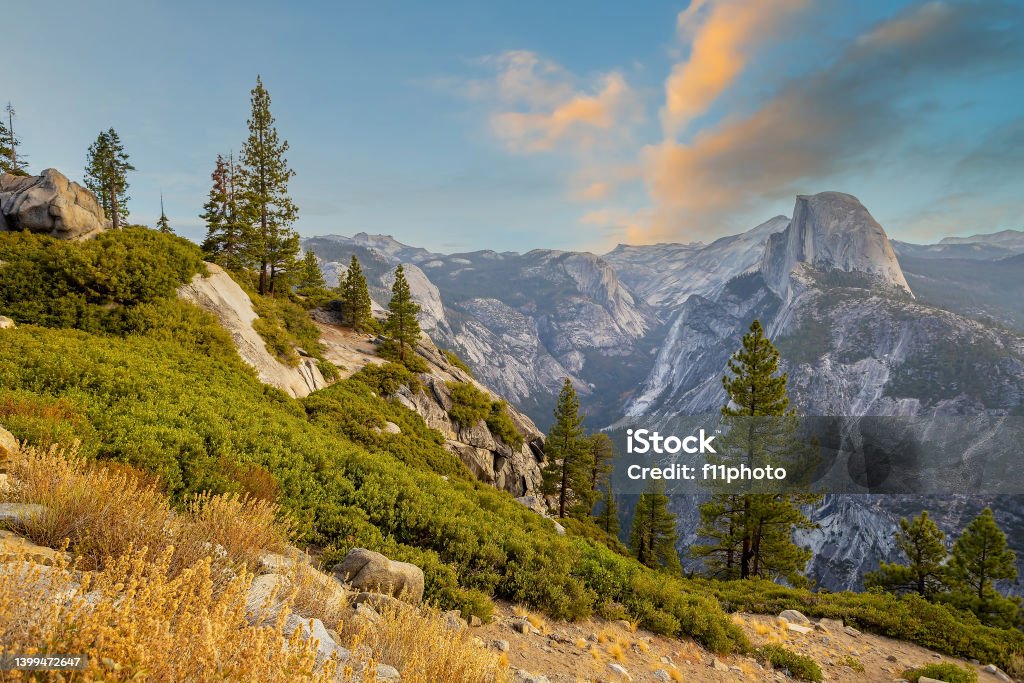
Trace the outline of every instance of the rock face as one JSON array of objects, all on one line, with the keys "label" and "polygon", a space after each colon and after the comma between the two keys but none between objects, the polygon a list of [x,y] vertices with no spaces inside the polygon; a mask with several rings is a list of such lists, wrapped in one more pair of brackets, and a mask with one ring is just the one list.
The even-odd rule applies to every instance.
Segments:
[{"label": "rock face", "polygon": [[103,211],[94,194],[66,177],[55,169],[45,169],[41,175],[24,177],[0,173],[0,230],[20,231],[27,230],[64,239],[84,239],[95,235],[104,230],[107,224]]},{"label": "rock face", "polygon": [[836,192],[824,192],[812,196],[802,195],[797,197],[792,220],[786,230],[771,237],[764,254],[761,270],[769,287],[785,300],[790,290],[789,277],[796,265],[803,263],[822,271],[834,270],[864,274],[881,284],[900,289],[909,294],[910,290],[885,232],[864,206],[852,195]]},{"label": "rock face", "polygon": [[343,583],[347,583],[357,590],[382,593],[416,603],[422,599],[424,587],[424,578],[422,570],[412,564],[394,561],[379,553],[361,548],[352,549],[342,562],[335,566],[332,572],[336,579]]},{"label": "rock face", "polygon": [[[517,448],[513,448],[491,433],[484,422],[465,428],[454,425],[447,412],[452,406],[448,382],[471,383],[496,401],[502,398],[450,361],[425,335],[416,352],[426,364],[427,371],[418,375],[422,386],[415,392],[404,386],[396,392],[394,399],[423,418],[427,426],[440,432],[445,438],[445,447],[459,457],[475,476],[483,482],[519,496],[536,494],[541,484],[540,464],[543,459],[543,435],[531,419],[511,405],[507,406],[509,416],[524,442]],[[383,363],[384,359],[379,356],[373,340],[340,326],[334,314],[326,311],[318,311],[313,315],[320,329],[325,358],[336,365],[344,378],[368,365]],[[396,424],[380,430],[384,434],[401,433]]]},{"label": "rock face", "polygon": [[253,323],[258,317],[248,296],[228,274],[215,264],[207,264],[208,275],[195,275],[190,283],[179,288],[177,292],[179,298],[193,303],[215,315],[223,327],[229,332],[242,359],[256,370],[261,381],[281,389],[293,397],[303,397],[327,384],[314,360],[307,357],[301,357],[298,366],[291,367],[281,362],[268,351],[263,340],[253,327]]}]

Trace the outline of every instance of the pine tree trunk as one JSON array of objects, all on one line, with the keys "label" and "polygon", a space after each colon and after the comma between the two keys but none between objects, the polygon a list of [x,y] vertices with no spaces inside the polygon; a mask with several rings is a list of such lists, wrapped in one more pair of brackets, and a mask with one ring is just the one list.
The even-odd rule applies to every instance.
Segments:
[{"label": "pine tree trunk", "polygon": [[112,227],[115,231],[120,227],[119,207],[117,195],[112,182],[108,191],[110,196]]},{"label": "pine tree trunk", "polygon": [[740,577],[743,579],[749,578],[750,574],[751,544],[750,532],[747,529],[747,522],[750,512],[750,501],[745,496],[744,501],[744,517],[743,515],[744,527],[741,556],[740,561]]},{"label": "pine tree trunk", "polygon": [[568,485],[567,478],[568,464],[567,459],[563,454],[561,477],[561,482],[559,496],[559,518],[565,518],[566,491],[567,485]]}]

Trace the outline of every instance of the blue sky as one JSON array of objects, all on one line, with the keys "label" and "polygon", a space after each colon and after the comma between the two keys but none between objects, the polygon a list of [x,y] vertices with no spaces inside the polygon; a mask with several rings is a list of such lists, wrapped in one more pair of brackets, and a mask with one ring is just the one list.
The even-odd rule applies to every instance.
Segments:
[{"label": "blue sky", "polygon": [[50,2],[45,12],[26,2],[4,8],[6,68],[0,69],[0,100],[13,102],[19,115],[15,125],[34,171],[53,166],[80,180],[86,150],[101,128],[117,128],[138,171],[130,177],[132,220],[153,223],[162,190],[171,222],[181,234],[198,239],[204,232],[198,219],[215,157],[243,144],[250,89],[258,72],[271,92],[280,134],[289,141],[301,234],[378,232],[436,250],[567,248],[605,251],[619,242],[703,241],[740,231],[792,208],[794,194],[836,189],[857,195],[893,237],[914,241],[1024,226],[1020,171],[1024,166],[1024,8],[1020,2],[814,2],[810,0],[647,0],[641,3],[603,2],[244,2]]}]

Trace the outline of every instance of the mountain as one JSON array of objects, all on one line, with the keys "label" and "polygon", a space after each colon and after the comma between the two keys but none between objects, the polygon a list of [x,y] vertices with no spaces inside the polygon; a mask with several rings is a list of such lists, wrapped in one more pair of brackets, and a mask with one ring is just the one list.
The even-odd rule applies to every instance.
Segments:
[{"label": "mountain", "polygon": [[468,362],[480,380],[514,402],[541,425],[548,423],[554,395],[565,377],[572,379],[580,395],[591,396],[596,386],[614,393],[594,396],[591,414],[595,421],[618,410],[618,393],[636,385],[649,368],[650,348],[658,336],[659,320],[653,309],[637,300],[605,259],[589,253],[536,250],[523,254],[485,251],[448,255],[438,254],[401,244],[390,237],[361,233],[350,238],[338,236],[307,238],[302,245],[322,259],[329,284],[336,282],[353,254],[361,260],[374,301],[387,305],[395,264],[404,263],[414,300],[422,306],[421,323],[437,344],[452,350]]},{"label": "mountain", "polygon": [[940,245],[978,244],[999,247],[1018,252],[1024,251],[1024,230],[1008,230],[965,237],[945,237],[940,241]]},{"label": "mountain", "polygon": [[[384,236],[309,238],[303,244],[324,259],[328,271],[339,271],[354,252],[371,274],[371,291],[380,304],[388,301],[388,273],[405,258],[425,328],[439,345],[457,350],[482,381],[507,396],[543,428],[549,421],[552,396],[563,376],[574,379],[593,428],[639,417],[654,422],[676,415],[715,414],[725,399],[720,376],[752,319],[759,318],[781,352],[794,406],[809,415],[936,416],[1017,413],[1024,399],[1024,278],[1020,260],[1005,245],[1013,240],[927,245],[893,242],[864,205],[849,193],[827,192],[796,197],[792,219],[778,215],[747,232],[704,244],[620,245],[605,255],[539,250],[523,254],[486,251],[447,255],[411,247]],[[863,573],[894,557],[891,535],[900,515],[912,514],[935,503],[919,497],[831,495],[811,516],[822,526],[800,538],[816,552],[811,577],[829,589],[858,587]],[[1024,542],[1024,502],[966,497],[961,506],[973,510],[991,502],[1019,548]],[[680,548],[695,541],[697,499],[675,500],[681,531]],[[950,517],[947,532],[961,519]]]},{"label": "mountain", "polygon": [[663,244],[638,246],[620,245],[603,257],[616,270],[621,280],[649,305],[671,307],[683,302],[691,294],[713,295],[720,291],[729,280],[758,266],[764,253],[764,245],[770,236],[787,228],[790,219],[785,216],[777,216],[746,232],[721,238],[710,244]]},{"label": "mountain", "polygon": [[798,195],[791,222],[786,230],[771,237],[765,250],[760,269],[767,285],[777,294],[785,298],[790,294],[790,277],[798,264],[805,264],[813,269],[826,272],[835,271],[860,274],[869,277],[874,283],[903,290],[909,294],[910,290],[884,230],[857,199],[851,195],[835,192],[825,192],[810,196]]}]

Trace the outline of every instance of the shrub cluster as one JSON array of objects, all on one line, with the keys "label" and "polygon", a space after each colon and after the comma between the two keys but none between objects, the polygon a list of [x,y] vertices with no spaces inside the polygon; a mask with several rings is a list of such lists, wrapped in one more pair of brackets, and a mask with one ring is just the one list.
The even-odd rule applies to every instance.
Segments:
[{"label": "shrub cluster", "polygon": [[492,401],[491,396],[473,384],[466,382],[447,382],[452,405],[448,412],[454,422],[464,428],[472,427],[483,420],[492,434],[508,446],[516,450],[523,445],[524,439],[514,425],[508,412],[508,405],[503,401]]},{"label": "shrub cluster", "polygon": [[759,661],[770,665],[774,668],[786,670],[790,676],[799,680],[819,682],[824,680],[823,674],[818,664],[809,657],[797,654],[777,644],[768,644],[756,649],[754,654]]},{"label": "shrub cluster", "polygon": [[902,677],[911,683],[917,683],[922,677],[950,683],[977,683],[979,677],[975,671],[950,663],[934,663],[913,669],[906,670],[902,673]]}]

